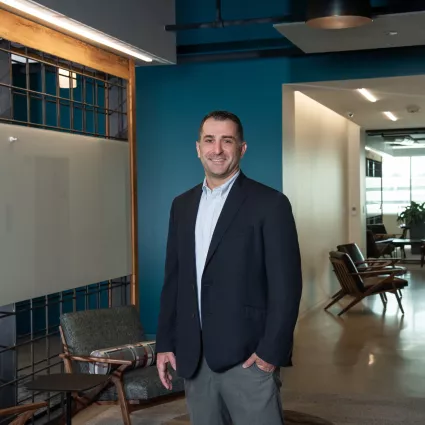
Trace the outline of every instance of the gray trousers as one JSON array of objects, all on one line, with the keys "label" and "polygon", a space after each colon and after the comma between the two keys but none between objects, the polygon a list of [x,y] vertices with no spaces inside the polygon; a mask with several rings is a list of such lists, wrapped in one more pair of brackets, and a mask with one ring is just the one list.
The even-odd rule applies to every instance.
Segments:
[{"label": "gray trousers", "polygon": [[254,364],[250,368],[244,369],[241,364],[223,373],[216,373],[210,370],[204,358],[195,377],[184,381],[188,410],[192,425],[283,425],[283,415],[280,394],[281,383],[278,369],[272,373],[264,372]]}]

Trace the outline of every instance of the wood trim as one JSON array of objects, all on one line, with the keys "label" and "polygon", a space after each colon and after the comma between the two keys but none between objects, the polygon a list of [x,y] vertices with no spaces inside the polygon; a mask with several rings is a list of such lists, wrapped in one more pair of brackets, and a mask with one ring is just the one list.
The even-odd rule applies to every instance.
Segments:
[{"label": "wood trim", "polygon": [[2,9],[0,9],[0,37],[49,54],[84,65],[97,70],[125,79],[129,79],[129,59],[115,54],[89,44],[71,36],[62,33]]},{"label": "wood trim", "polygon": [[131,303],[139,308],[139,281],[138,258],[138,219],[137,196],[137,168],[136,145],[136,72],[134,60],[129,59],[129,77],[127,90],[128,114],[128,139],[130,154],[130,163],[131,207],[131,228],[132,250],[132,271],[130,297]]},{"label": "wood trim", "polygon": [[40,402],[36,403],[33,403],[21,405],[3,409],[0,409],[0,416],[8,416],[17,414],[21,414],[26,412],[30,412],[32,416],[32,414],[39,409],[46,407],[47,407],[47,403],[45,402]]}]

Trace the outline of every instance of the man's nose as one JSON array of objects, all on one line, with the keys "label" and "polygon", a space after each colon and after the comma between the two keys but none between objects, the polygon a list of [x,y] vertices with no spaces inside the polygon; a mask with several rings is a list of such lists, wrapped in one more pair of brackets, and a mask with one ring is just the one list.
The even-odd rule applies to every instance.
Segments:
[{"label": "man's nose", "polygon": [[217,141],[214,145],[214,153],[217,154],[217,155],[222,153],[223,152],[222,145],[221,141]]}]

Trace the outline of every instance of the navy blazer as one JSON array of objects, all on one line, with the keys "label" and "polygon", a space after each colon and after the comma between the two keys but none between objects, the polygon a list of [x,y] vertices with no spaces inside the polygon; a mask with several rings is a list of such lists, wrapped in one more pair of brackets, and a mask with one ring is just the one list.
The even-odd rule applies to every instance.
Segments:
[{"label": "navy blazer", "polygon": [[176,356],[177,374],[185,379],[194,376],[202,354],[212,370],[218,372],[224,371],[247,360],[254,352],[263,360],[276,366],[290,366],[291,362],[294,329],[297,320],[302,289],[301,261],[296,227],[290,203],[282,193],[248,178],[241,172],[231,189],[215,228],[203,272],[201,297],[202,329],[199,318],[195,250],[195,226],[202,190],[202,183],[174,199],[170,214],[164,282],[161,297],[156,346],[158,352],[173,352]]}]

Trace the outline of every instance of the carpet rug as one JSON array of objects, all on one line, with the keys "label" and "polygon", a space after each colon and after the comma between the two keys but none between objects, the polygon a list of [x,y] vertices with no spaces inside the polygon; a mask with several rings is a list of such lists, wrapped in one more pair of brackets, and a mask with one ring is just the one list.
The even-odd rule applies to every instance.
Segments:
[{"label": "carpet rug", "polygon": [[[301,424],[322,425],[326,424],[341,425],[423,425],[425,421],[425,401],[421,398],[405,398],[395,396],[391,398],[357,394],[353,395],[331,394],[311,394],[307,393],[299,394],[287,391],[283,393],[284,409],[290,413],[296,412],[300,414],[298,418],[299,422],[288,422],[292,418],[287,419],[285,425]],[[191,425],[188,421],[185,400],[183,399],[131,413],[132,425]],[[121,411],[118,406],[112,406],[96,417],[85,423],[85,425],[122,425]],[[315,416],[311,422],[306,422],[302,414]],[[292,419],[297,419],[293,414]]]}]

